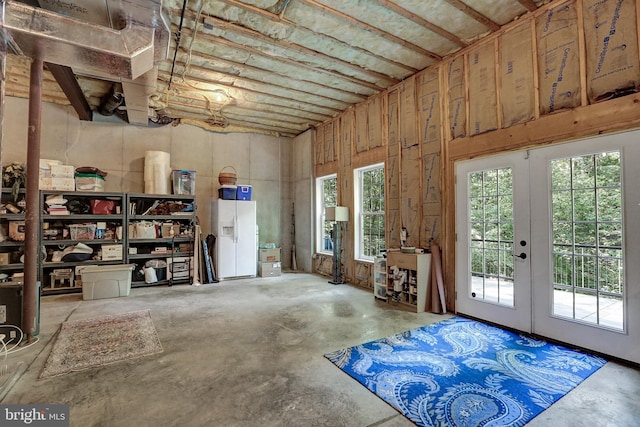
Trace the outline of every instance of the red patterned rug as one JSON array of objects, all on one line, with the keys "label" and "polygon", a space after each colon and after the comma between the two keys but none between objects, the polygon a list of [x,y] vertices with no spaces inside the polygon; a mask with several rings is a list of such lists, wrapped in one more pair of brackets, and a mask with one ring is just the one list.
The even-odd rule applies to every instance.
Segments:
[{"label": "red patterned rug", "polygon": [[163,351],[158,335],[148,310],[81,320],[64,322],[61,326],[59,333],[39,378],[44,379],[90,368],[148,355],[159,353]]}]

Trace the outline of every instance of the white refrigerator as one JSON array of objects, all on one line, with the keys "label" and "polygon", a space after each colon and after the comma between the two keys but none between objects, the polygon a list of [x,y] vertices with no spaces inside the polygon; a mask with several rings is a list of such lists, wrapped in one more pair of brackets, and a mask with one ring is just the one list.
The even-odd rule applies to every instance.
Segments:
[{"label": "white refrigerator", "polygon": [[243,201],[214,199],[212,230],[216,238],[214,254],[215,269],[218,281],[227,278],[249,276],[257,276],[257,244],[256,201]]}]

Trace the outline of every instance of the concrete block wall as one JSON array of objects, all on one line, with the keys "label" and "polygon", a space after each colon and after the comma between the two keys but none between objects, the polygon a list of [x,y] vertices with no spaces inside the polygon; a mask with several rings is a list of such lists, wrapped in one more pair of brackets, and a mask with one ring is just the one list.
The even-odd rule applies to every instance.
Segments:
[{"label": "concrete block wall", "polygon": [[[199,221],[205,236],[211,233],[211,208],[213,198],[217,198],[218,174],[224,166],[230,165],[236,168],[239,184],[253,185],[253,199],[257,201],[258,210],[257,215],[261,242],[272,242],[283,247],[283,255],[291,249],[291,183],[290,172],[292,139],[256,134],[234,133],[230,134],[210,132],[191,125],[166,126],[155,128],[103,121],[81,122],[71,107],[47,103],[43,103],[42,114],[41,158],[60,160],[74,166],[95,166],[108,173],[104,191],[144,193],[144,163],[145,151],[169,151],[171,168],[196,170],[196,194]],[[13,161],[25,162],[27,153],[28,99],[6,97],[0,162],[4,165]],[[289,268],[290,257],[283,256],[283,268]]]}]

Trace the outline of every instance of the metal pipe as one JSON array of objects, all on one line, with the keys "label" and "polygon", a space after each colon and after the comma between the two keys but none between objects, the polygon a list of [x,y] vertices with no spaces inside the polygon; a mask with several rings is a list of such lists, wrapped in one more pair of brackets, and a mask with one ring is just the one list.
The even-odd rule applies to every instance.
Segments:
[{"label": "metal pipe", "polygon": [[26,201],[25,220],[25,257],[24,264],[25,272],[23,291],[23,328],[27,338],[30,343],[36,330],[36,316],[38,259],[40,255],[38,237],[40,222],[39,195],[39,169],[41,126],[43,70],[44,63],[42,58],[34,58],[31,63],[30,76],[29,110],[28,127],[27,168]]},{"label": "metal pipe", "polygon": [[181,40],[183,23],[187,2],[189,0],[183,0],[183,3],[181,15],[178,31],[175,37],[175,41],[176,45],[173,57],[169,83],[168,84],[168,89],[172,89],[172,83],[177,55],[177,54]]}]

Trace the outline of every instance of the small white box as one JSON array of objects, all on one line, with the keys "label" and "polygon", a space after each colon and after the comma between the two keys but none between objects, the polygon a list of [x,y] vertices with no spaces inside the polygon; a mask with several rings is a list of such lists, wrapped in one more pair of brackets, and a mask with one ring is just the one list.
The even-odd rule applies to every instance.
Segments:
[{"label": "small white box", "polygon": [[74,178],[75,168],[71,165],[51,165],[50,168],[51,174],[51,178]]},{"label": "small white box", "polygon": [[102,255],[102,261],[120,260],[124,259],[123,258],[123,245],[119,244],[107,244],[105,245],[101,245]]},{"label": "small white box", "polygon": [[50,177],[46,177],[41,175],[39,178],[39,189],[42,190],[51,190],[52,184],[52,178]]},{"label": "small white box", "polygon": [[51,182],[51,186],[50,190],[65,191],[75,191],[75,182],[74,178],[54,178],[50,178]]},{"label": "small white box", "polygon": [[193,257],[186,257],[175,257],[167,259],[167,278],[171,280],[177,281],[182,280],[188,280],[191,276],[191,271],[193,264]]},{"label": "small white box", "polygon": [[52,177],[51,173],[52,171],[51,170],[52,166],[57,165],[62,165],[62,161],[49,159],[40,159],[39,162],[39,178],[50,178]]},{"label": "small white box", "polygon": [[258,273],[260,277],[273,277],[281,275],[281,262],[277,262],[273,263],[270,262],[266,263],[260,263],[259,266]]},{"label": "small white box", "polygon": [[125,265],[110,265],[87,267],[82,270],[83,300],[89,300],[127,296],[130,294],[131,286],[131,273],[135,266],[130,263]]}]

